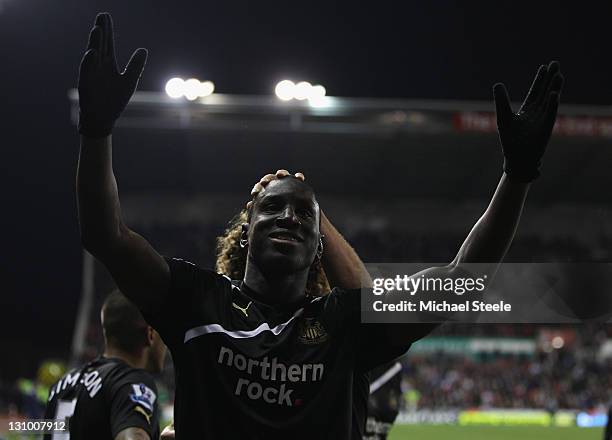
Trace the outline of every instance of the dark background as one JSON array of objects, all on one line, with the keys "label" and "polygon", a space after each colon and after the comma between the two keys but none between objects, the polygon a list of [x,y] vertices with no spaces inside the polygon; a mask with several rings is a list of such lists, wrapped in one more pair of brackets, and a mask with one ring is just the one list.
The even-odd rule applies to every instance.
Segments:
[{"label": "dark background", "polygon": [[74,197],[74,177],[78,151],[78,135],[70,122],[67,90],[75,86],[79,62],[96,12],[111,11],[115,24],[118,58],[123,66],[135,47],[149,48],[149,59],[139,89],[161,91],[170,76],[194,77],[213,80],[219,93],[272,95],[276,81],[288,77],[323,84],[331,96],[489,100],[493,82],[506,82],[513,100],[521,100],[539,64],[557,58],[567,79],[562,98],[563,103],[611,105],[610,19],[612,7],[593,2],[469,2],[443,1],[403,2],[403,8],[391,2],[352,2],[140,1],[101,1],[1,0],[0,23],[1,168],[0,267],[2,280],[0,344],[17,357],[20,350],[65,351],[70,342],[80,287],[80,249]]}]

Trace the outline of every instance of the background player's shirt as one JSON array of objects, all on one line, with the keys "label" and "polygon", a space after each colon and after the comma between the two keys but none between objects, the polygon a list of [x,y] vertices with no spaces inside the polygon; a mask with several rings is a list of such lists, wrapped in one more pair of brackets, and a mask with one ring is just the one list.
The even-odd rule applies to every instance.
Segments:
[{"label": "background player's shirt", "polygon": [[352,434],[351,436],[352,440],[363,440],[365,433],[365,428],[368,410],[368,404],[370,384],[370,372],[366,372],[361,374],[355,374],[353,384],[353,398],[352,409],[353,413]]},{"label": "background player's shirt", "polygon": [[44,440],[112,440],[119,432],[130,427],[140,428],[147,432],[151,439],[157,440],[159,436],[159,413],[157,401],[157,390],[152,376],[144,370],[132,368],[120,359],[100,357],[78,369],[72,370],[64,376],[51,388],[45,415],[45,419],[68,419],[70,435],[61,434],[45,435]]},{"label": "background player's shirt", "polygon": [[223,276],[178,259],[168,259],[171,275],[171,288],[158,311],[144,318],[159,331],[172,353],[176,373],[175,426],[177,439],[300,439],[351,439],[351,427],[354,423],[352,405],[354,375],[360,374],[405,352],[409,344],[400,347],[387,345],[380,326],[360,325],[360,292],[334,289],[327,297],[311,299],[286,307],[273,307],[257,301],[247,287],[240,288]]},{"label": "background player's shirt", "polygon": [[387,438],[388,434],[392,427],[399,412],[399,408],[401,397],[401,375],[402,367],[399,362],[393,362],[378,367],[369,373],[371,379],[369,391],[368,408],[367,420],[363,440],[383,440]]}]

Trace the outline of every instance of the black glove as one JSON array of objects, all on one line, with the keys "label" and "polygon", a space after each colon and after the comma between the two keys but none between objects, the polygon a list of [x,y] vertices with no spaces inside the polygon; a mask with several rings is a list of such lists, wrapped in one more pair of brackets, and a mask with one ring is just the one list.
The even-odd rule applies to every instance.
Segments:
[{"label": "black glove", "polygon": [[118,72],[114,48],[113,27],[111,16],[107,13],[99,13],[96,18],[94,26],[90,33],[88,47],[81,62],[79,74],[78,86],[80,110],[79,125],[79,133],[92,138],[100,138],[109,135],[112,131],[114,124],[127,104],[135,90],[139,79],[142,73],[147,57],[147,49],[140,48],[134,52],[123,73]]},{"label": "black glove", "polygon": [[523,182],[531,182],[539,176],[539,168],[556,119],[560,93],[564,82],[558,62],[554,61],[547,66],[542,65],[539,69],[530,89],[518,113],[513,113],[505,86],[501,83],[495,84],[493,88],[496,108],[498,132],[505,158],[504,163],[504,171],[511,179]]}]

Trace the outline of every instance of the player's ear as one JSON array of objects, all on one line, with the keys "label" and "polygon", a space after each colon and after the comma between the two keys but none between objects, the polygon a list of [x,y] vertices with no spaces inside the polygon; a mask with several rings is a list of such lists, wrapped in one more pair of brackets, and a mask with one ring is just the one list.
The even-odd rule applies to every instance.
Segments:
[{"label": "player's ear", "polygon": [[151,347],[154,343],[155,337],[155,331],[151,326],[147,326],[146,329],[146,345],[147,347]]}]

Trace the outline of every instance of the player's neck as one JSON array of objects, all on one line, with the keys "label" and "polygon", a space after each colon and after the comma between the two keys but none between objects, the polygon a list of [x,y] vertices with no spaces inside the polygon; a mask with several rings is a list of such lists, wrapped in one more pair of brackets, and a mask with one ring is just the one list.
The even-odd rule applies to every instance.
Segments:
[{"label": "player's neck", "polygon": [[308,270],[293,273],[284,275],[274,274],[273,276],[264,274],[256,265],[247,263],[245,274],[243,281],[251,290],[255,291],[264,302],[270,305],[297,303],[305,297],[306,286],[308,277]]},{"label": "player's neck", "polygon": [[133,368],[145,369],[147,364],[146,361],[146,356],[143,355],[143,351],[140,352],[140,354],[135,354],[129,353],[123,350],[111,346],[107,346],[103,354],[104,357],[109,358],[117,358],[123,361]]}]

